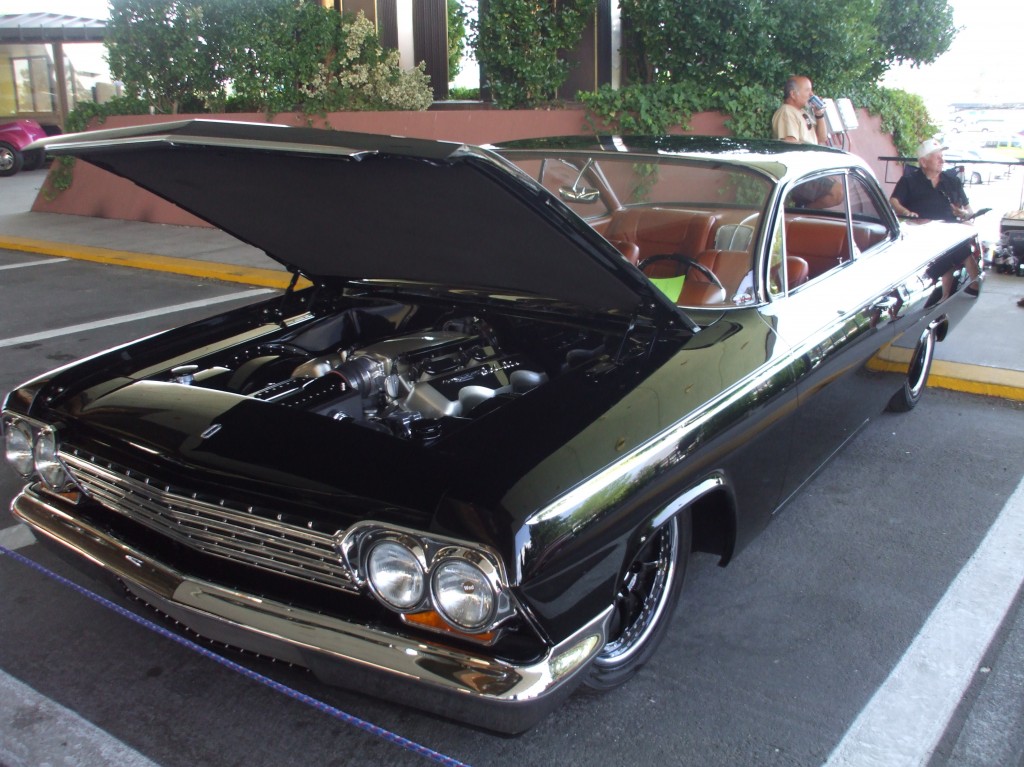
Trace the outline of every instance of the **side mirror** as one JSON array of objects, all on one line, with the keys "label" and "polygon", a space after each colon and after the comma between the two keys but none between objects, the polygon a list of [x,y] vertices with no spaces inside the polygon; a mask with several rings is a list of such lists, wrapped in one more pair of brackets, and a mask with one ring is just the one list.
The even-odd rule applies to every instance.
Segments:
[{"label": "side mirror", "polygon": [[[593,158],[589,158],[582,168],[578,172],[576,177],[571,187],[567,186],[559,187],[558,191],[562,200],[574,203],[583,203],[588,204],[596,202],[600,199],[600,190],[592,187],[586,187],[583,183],[584,176],[594,163]],[[568,162],[563,160],[564,163],[572,167]]]},{"label": "side mirror", "polygon": [[593,188],[574,186],[572,187],[561,187],[558,189],[559,195],[564,201],[575,203],[592,203],[597,202],[600,198],[600,190]]}]

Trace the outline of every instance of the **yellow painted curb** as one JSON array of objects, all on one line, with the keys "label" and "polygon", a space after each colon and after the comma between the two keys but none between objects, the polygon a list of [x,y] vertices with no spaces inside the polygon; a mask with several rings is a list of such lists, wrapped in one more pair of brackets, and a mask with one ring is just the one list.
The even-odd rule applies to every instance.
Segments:
[{"label": "yellow painted curb", "polygon": [[[1024,402],[1024,372],[941,360],[933,360],[926,386],[963,392],[993,396]],[[881,353],[868,362],[868,369],[877,372],[890,372],[905,375],[910,358],[910,350],[898,350],[890,349],[886,360]],[[895,361],[902,356],[907,357],[904,362]],[[906,352],[905,356],[898,352]]]},{"label": "yellow painted curb", "polygon": [[[249,267],[167,256],[113,250],[95,247],[48,241],[5,235],[0,235],[0,248],[127,267],[140,268],[183,275],[272,288],[287,288],[292,276],[284,271]],[[300,279],[300,287],[311,284]]]},{"label": "yellow painted curb", "polygon": [[1024,372],[938,360],[934,360],[927,383],[929,386],[1020,401],[1024,401]]}]

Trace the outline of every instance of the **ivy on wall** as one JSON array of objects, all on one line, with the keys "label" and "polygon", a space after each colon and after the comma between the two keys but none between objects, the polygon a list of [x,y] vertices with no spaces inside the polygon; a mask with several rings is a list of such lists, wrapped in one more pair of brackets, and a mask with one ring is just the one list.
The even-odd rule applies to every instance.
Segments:
[{"label": "ivy on wall", "polygon": [[[691,86],[685,83],[632,85],[616,90],[604,86],[596,92],[578,94],[588,111],[588,122],[596,133],[659,135],[676,129],[687,130],[691,115],[703,111],[716,111],[727,115],[726,125],[735,136],[751,138],[770,138],[771,116],[781,103],[781,94],[767,89],[750,86],[727,90]],[[937,127],[932,121],[920,96],[899,90],[872,86],[858,88],[848,94],[854,103],[881,117],[882,130],[890,133],[900,154],[912,157],[918,142],[937,133]]]}]

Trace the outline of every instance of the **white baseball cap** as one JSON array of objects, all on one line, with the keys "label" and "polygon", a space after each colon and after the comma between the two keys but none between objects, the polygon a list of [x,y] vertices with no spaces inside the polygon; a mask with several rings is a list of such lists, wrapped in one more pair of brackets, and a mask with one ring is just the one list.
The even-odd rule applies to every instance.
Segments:
[{"label": "white baseball cap", "polygon": [[943,145],[937,140],[932,137],[921,142],[917,149],[917,158],[919,159],[938,151],[943,151],[948,149],[948,147]]}]

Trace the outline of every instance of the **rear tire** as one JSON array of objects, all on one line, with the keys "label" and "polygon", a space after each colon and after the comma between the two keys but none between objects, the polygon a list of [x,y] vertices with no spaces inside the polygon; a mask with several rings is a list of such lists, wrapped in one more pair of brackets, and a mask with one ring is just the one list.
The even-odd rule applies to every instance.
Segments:
[{"label": "rear tire", "polygon": [[591,665],[584,684],[593,690],[604,691],[619,686],[632,677],[653,654],[665,634],[681,592],[691,545],[691,527],[689,513],[683,512],[670,520],[652,534],[624,571],[615,600],[615,608],[609,640]]},{"label": "rear tire", "polygon": [[935,339],[935,334],[933,329],[929,327],[922,333],[912,359],[907,377],[901,389],[891,398],[887,409],[893,412],[908,412],[916,406],[922,395],[925,387],[934,355]]}]

